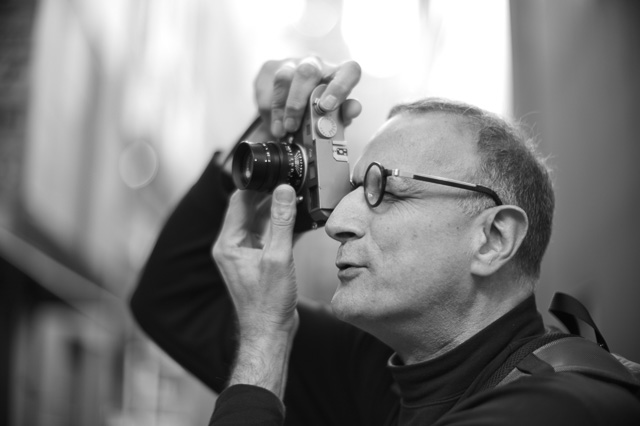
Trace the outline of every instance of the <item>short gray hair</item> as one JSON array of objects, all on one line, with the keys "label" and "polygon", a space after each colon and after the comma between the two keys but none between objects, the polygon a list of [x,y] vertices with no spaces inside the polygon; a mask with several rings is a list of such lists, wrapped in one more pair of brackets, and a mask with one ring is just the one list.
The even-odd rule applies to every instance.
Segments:
[{"label": "short gray hair", "polygon": [[[389,114],[389,118],[399,114],[422,114],[438,112],[455,115],[463,119],[477,135],[477,148],[480,161],[472,182],[486,186],[494,190],[504,203],[519,206],[526,212],[529,222],[529,229],[521,246],[513,259],[515,265],[523,275],[535,279],[539,278],[542,259],[550,240],[555,200],[549,169],[544,159],[537,153],[535,141],[519,126],[472,105],[438,98],[427,98],[414,102],[401,104],[392,108]],[[483,195],[467,198],[462,203],[464,209],[470,214],[474,214],[493,205],[492,201]]]}]

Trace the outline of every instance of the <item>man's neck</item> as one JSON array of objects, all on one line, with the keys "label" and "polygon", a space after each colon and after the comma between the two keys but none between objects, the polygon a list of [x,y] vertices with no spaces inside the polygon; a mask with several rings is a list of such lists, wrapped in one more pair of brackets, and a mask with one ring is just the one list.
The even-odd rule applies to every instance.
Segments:
[{"label": "man's neck", "polygon": [[432,317],[422,321],[413,321],[409,324],[399,325],[382,333],[372,333],[396,351],[399,358],[406,365],[427,361],[441,356],[457,347],[484,329],[511,310],[526,298],[525,294],[521,297],[513,298],[496,303],[488,299],[479,298],[465,314],[454,318],[444,318],[435,325]]}]

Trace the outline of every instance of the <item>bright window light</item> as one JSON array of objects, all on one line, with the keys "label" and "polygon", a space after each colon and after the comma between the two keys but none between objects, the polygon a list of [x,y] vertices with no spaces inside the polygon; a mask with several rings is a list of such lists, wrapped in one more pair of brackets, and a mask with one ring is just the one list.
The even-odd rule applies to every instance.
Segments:
[{"label": "bright window light", "polygon": [[511,54],[509,4],[507,0],[496,0],[488,2],[479,2],[475,0],[431,0],[426,14],[429,26],[439,28],[430,65],[427,90],[429,95],[440,96],[464,101],[503,115],[511,115]]},{"label": "bright window light", "polygon": [[376,77],[390,77],[395,76],[414,63],[421,56],[420,47],[421,42],[420,33],[420,25],[419,4],[417,0],[409,0],[393,2],[382,0],[350,0],[344,2],[341,30],[345,41],[350,51],[352,58],[360,63],[366,72]]}]

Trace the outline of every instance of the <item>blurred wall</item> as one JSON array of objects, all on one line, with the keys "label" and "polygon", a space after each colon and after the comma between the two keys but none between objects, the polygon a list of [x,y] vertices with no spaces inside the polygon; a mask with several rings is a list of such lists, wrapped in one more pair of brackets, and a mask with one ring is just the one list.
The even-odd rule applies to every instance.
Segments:
[{"label": "blurred wall", "polygon": [[[363,113],[347,131],[352,165],[394,103],[429,95],[463,99],[499,113],[509,113],[510,97],[508,10],[506,0],[483,6],[472,0],[432,1],[409,0],[396,4],[385,1],[289,0],[266,6],[262,0],[223,1],[191,0],[113,0],[109,2],[41,0],[35,25],[28,126],[20,188],[20,230],[27,230],[52,247],[53,257],[125,300],[167,214],[205,166],[214,150],[227,150],[255,114],[252,82],[262,63],[268,59],[317,55],[334,64],[353,58],[362,64],[363,76],[353,95],[363,103]],[[334,263],[337,244],[320,231],[306,234],[296,248],[300,284],[314,297],[327,299],[337,286]],[[310,285],[320,277],[331,285],[321,289]],[[385,33],[376,23],[385,19]],[[472,74],[465,71],[474,66],[479,69]]]},{"label": "blurred wall", "polygon": [[640,1],[562,0],[511,0],[514,68],[514,114],[533,124],[542,141],[542,151],[551,155],[550,162],[555,170],[556,211],[553,235],[544,265],[538,300],[541,310],[546,310],[552,293],[561,290],[577,296],[587,305],[612,349],[630,358],[640,359],[640,341],[637,328],[640,323],[640,281],[637,270],[640,259],[640,223],[637,218],[640,207],[640,148],[637,123],[640,115]]},{"label": "blurred wall", "polygon": [[[169,359],[143,335],[129,317],[125,302],[164,219],[216,150],[228,148],[253,117],[252,80],[265,59],[317,54],[333,64],[352,58],[362,63],[364,74],[353,96],[360,99],[365,109],[348,132],[351,160],[356,160],[362,148],[396,102],[429,95],[463,99],[499,113],[510,112],[510,72],[507,0],[482,3],[471,0],[348,0],[217,0],[0,0],[2,46],[11,48],[0,59],[0,229],[0,312],[5,313],[0,330],[9,342],[0,353],[0,379],[9,375],[5,393],[0,388],[0,425],[193,425],[207,422],[215,395]],[[330,297],[337,283],[334,264],[336,244],[321,230],[304,235],[295,250],[301,293],[321,300]],[[22,292],[26,282],[50,296],[44,300]],[[316,281],[325,280],[328,286],[320,288]]]}]

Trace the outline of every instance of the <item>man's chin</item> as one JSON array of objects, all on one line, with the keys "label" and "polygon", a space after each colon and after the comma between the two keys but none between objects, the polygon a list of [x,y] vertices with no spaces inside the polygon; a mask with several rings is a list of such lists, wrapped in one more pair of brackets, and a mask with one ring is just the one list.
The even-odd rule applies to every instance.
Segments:
[{"label": "man's chin", "polygon": [[353,289],[346,288],[341,285],[336,290],[331,301],[331,307],[336,318],[353,325],[358,326],[368,317],[371,316],[370,311],[367,315],[367,307],[363,300],[358,298],[349,290]]},{"label": "man's chin", "polygon": [[332,298],[330,303],[334,316],[342,321],[349,322],[348,319],[350,317],[353,310],[353,301],[344,300],[348,298],[344,294],[344,290],[340,284],[336,290]]}]

